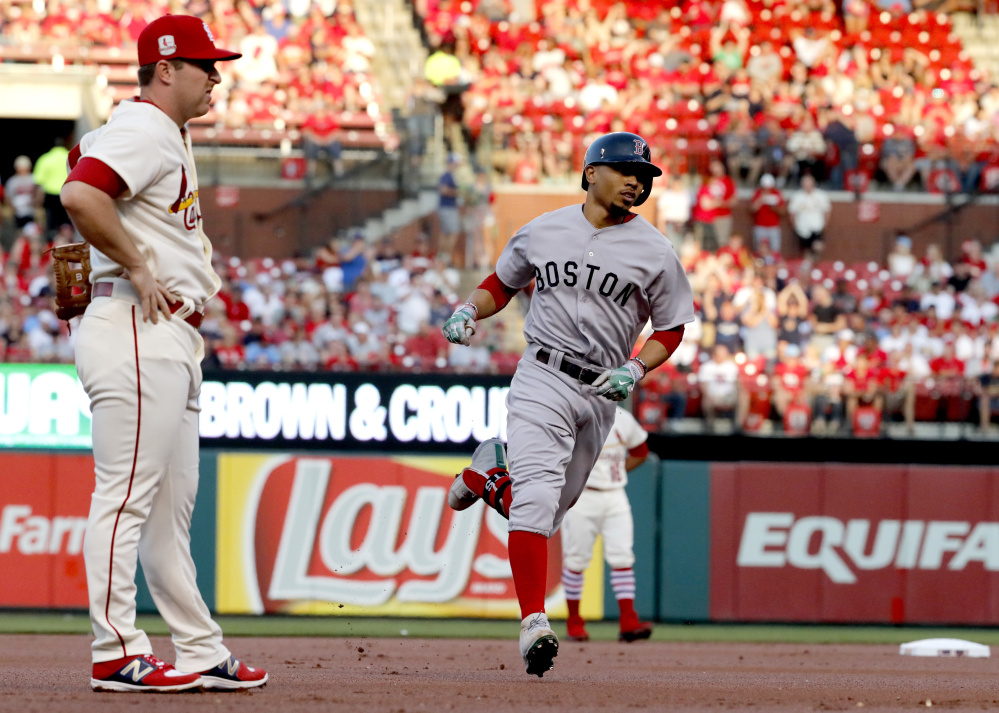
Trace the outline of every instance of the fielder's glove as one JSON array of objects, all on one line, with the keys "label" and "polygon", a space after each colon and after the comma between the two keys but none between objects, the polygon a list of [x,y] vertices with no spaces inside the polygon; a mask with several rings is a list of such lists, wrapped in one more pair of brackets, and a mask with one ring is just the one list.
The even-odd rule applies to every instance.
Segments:
[{"label": "fielder's glove", "polygon": [[64,245],[50,249],[55,280],[54,298],[57,317],[66,321],[84,313],[91,300],[92,288],[89,278],[91,272],[90,255],[90,246],[85,242]]},{"label": "fielder's glove", "polygon": [[627,398],[633,390],[637,382],[643,378],[645,372],[641,364],[632,359],[622,366],[615,369],[605,371],[591,384],[596,390],[595,394],[613,401],[621,401]]},{"label": "fielder's glove", "polygon": [[443,334],[450,343],[456,344],[469,345],[471,336],[475,334],[475,322],[478,310],[472,303],[465,303],[455,310],[453,314],[445,323],[442,329]]}]

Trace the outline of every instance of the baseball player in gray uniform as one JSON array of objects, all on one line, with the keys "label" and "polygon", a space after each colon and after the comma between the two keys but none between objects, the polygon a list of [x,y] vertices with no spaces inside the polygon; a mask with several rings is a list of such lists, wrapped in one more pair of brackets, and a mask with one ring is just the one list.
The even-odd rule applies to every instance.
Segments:
[{"label": "baseball player in gray uniform", "polygon": [[597,461],[577,502],[566,514],[562,526],[563,584],[568,607],[567,636],[572,641],[588,641],[589,637],[579,611],[585,570],[589,565],[597,535],[602,535],[604,556],[611,569],[611,584],[619,609],[619,640],[630,642],[650,638],[652,631],[651,624],[639,621],[634,605],[636,586],[634,570],[634,527],[631,507],[625,490],[628,472],[642,464],[648,458],[647,433],[630,412],[618,406],[615,412],[614,423]]},{"label": "baseball player in gray uniform", "polygon": [[[244,689],[266,684],[267,674],[232,657],[198,590],[190,546],[190,525],[199,481],[199,397],[204,346],[199,331],[205,304],[221,286],[211,264],[212,246],[202,228],[197,179],[186,121],[209,112],[213,88],[222,80],[214,62],[235,59],[242,55],[215,47],[209,27],[198,17],[166,15],[151,22],[138,37],[140,97],[122,102],[105,125],[87,134],[70,154],[71,172],[61,192],[62,202],[80,233],[91,244],[93,299],[82,318],[75,346],[77,371],[91,401],[95,485],[86,532],[84,551],[93,631],[91,687],[97,691],[170,692],[200,687],[223,690]],[[172,633],[177,668],[154,657],[147,635],[135,626],[137,556],[141,560],[152,597]]]},{"label": "baseball player in gray uniform", "polygon": [[[663,173],[650,162],[650,150],[642,137],[621,131],[597,138],[585,153],[582,186],[587,192],[585,203],[546,213],[527,224],[511,238],[498,260],[496,268],[443,325],[443,333],[450,342],[468,345],[477,321],[497,313],[519,291],[534,281],[535,287],[524,328],[527,345],[508,393],[508,454],[496,438],[479,445],[470,464],[453,482],[448,500],[452,509],[463,510],[481,498],[509,519],[509,557],[521,612],[520,652],[528,673],[540,676],[552,668],[559,644],[545,613],[547,539],[557,531],[567,510],[577,501],[614,421],[615,401],[625,400],[648,370],[662,365],[681,341],[684,324],[694,319],[692,294],[685,272],[671,244],[653,225],[630,210],[649,198],[654,177]],[[628,359],[638,336],[650,319],[654,332],[636,357]]]}]

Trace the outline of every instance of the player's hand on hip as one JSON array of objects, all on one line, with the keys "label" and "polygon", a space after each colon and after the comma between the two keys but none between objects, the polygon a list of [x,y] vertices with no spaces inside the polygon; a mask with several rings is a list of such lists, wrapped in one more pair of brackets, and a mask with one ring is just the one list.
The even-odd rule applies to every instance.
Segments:
[{"label": "player's hand on hip", "polygon": [[593,383],[596,395],[602,396],[613,401],[621,401],[627,398],[644,375],[643,367],[633,360],[629,360],[626,364],[620,367],[603,372]]},{"label": "player's hand on hip", "polygon": [[445,323],[442,329],[443,334],[450,343],[456,344],[469,345],[471,336],[475,334],[475,323],[477,312],[475,306],[469,303],[465,303],[455,310],[453,314]]},{"label": "player's hand on hip", "polygon": [[170,304],[179,300],[170,291],[156,280],[146,265],[136,269],[128,270],[128,276],[139,295],[143,316],[143,321],[152,321],[155,325],[158,321],[159,312],[163,313],[167,320],[171,319]]}]

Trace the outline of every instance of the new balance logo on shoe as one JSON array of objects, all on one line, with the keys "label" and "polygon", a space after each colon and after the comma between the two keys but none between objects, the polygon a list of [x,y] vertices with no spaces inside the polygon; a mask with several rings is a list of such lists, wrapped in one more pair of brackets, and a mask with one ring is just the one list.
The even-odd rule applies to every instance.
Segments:
[{"label": "new balance logo on shoe", "polygon": [[119,672],[121,676],[129,678],[136,683],[140,682],[145,676],[155,670],[156,667],[145,663],[144,659],[137,657]]}]

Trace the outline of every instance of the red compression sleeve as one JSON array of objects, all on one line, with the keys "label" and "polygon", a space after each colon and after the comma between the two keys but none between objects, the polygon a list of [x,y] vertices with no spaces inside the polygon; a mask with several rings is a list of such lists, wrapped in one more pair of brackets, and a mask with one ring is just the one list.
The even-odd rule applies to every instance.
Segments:
[{"label": "red compression sleeve", "polygon": [[487,290],[492,296],[496,305],[497,312],[507,305],[512,298],[516,295],[519,290],[509,287],[502,282],[494,272],[490,275],[479,285],[479,289]]},{"label": "red compression sleeve", "polygon": [[648,338],[658,342],[666,348],[669,355],[672,355],[680,343],[682,339],[684,331],[684,324],[672,329],[663,331],[656,331]]},{"label": "red compression sleeve", "polygon": [[98,159],[83,157],[78,160],[66,179],[67,183],[73,181],[80,181],[99,189],[106,193],[112,198],[117,198],[127,190],[127,185],[115,171]]},{"label": "red compression sleeve", "polygon": [[633,448],[629,449],[629,456],[634,457],[642,457],[647,456],[649,452],[649,448],[647,442],[644,442]]}]

